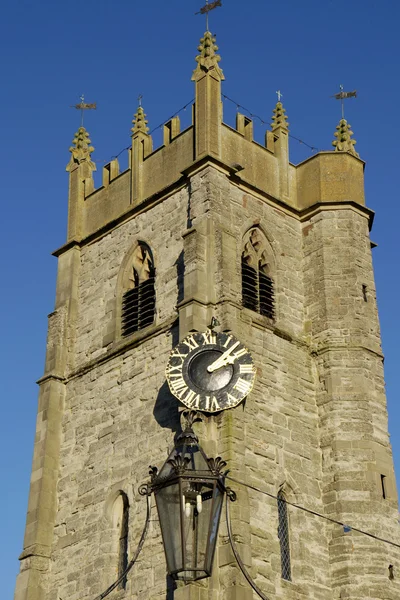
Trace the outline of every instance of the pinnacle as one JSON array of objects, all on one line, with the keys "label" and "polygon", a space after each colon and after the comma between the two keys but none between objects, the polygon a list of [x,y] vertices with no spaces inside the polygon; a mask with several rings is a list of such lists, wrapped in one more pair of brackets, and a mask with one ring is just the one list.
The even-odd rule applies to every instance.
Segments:
[{"label": "pinnacle", "polygon": [[72,144],[74,144],[68,149],[71,153],[71,157],[69,165],[68,164],[67,169],[75,163],[79,164],[84,160],[89,159],[90,166],[95,170],[95,165],[90,160],[91,154],[94,150],[94,146],[91,146],[91,141],[89,137],[89,134],[85,128],[82,125],[75,134]]},{"label": "pinnacle", "polygon": [[288,129],[289,125],[287,118],[286,111],[284,108],[282,102],[278,101],[274,110],[273,111],[273,120],[271,124],[272,130],[273,131],[280,127]]},{"label": "pinnacle", "polygon": [[336,128],[336,131],[334,135],[337,139],[332,142],[332,144],[335,148],[335,152],[348,152],[357,157],[360,155],[355,151],[354,145],[356,144],[356,140],[352,139],[353,132],[351,130],[351,126],[343,117]]},{"label": "pinnacle", "polygon": [[94,147],[90,146],[91,142],[90,137],[89,139],[89,134],[85,128],[82,125],[75,134],[74,138],[72,142],[73,146],[70,147],[70,152],[83,151],[90,154],[94,151]]},{"label": "pinnacle", "polygon": [[220,55],[217,54],[218,48],[216,44],[216,38],[208,31],[206,31],[200,41],[200,45],[197,47],[200,54],[195,57],[198,64],[195,70],[194,70],[192,79],[196,79],[196,75],[203,71],[207,72],[212,69],[218,74],[221,80],[225,79],[222,71],[218,65],[221,59]]},{"label": "pinnacle", "polygon": [[133,135],[137,134],[137,133],[141,132],[148,135],[149,128],[147,126],[148,121],[145,114],[142,106],[139,106],[133,120],[132,119],[133,126],[131,129]]}]

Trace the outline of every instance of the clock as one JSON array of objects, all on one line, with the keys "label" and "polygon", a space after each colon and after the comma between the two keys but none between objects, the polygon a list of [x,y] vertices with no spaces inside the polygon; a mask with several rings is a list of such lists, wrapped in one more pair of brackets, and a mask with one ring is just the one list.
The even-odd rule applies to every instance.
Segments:
[{"label": "clock", "polygon": [[195,332],[190,334],[171,351],[166,370],[166,377],[172,394],[190,409],[213,413],[237,406],[249,393],[253,387],[255,376],[255,368],[251,355],[245,346],[230,333],[219,333],[209,329],[205,332]]}]

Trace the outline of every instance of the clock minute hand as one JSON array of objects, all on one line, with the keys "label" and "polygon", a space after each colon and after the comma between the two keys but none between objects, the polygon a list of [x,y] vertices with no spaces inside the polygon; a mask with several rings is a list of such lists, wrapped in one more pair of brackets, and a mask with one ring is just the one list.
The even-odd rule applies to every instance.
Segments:
[{"label": "clock minute hand", "polygon": [[223,366],[227,364],[231,364],[235,361],[230,357],[231,352],[241,343],[237,341],[225,352],[217,359],[210,365],[206,368],[208,372],[212,372]]}]

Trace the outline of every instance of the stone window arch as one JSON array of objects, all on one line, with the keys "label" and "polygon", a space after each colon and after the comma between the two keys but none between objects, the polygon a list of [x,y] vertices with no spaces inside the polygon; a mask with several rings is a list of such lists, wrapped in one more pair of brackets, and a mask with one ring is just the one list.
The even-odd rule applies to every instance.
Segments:
[{"label": "stone window arch", "polygon": [[281,568],[281,577],[288,581],[292,581],[291,570],[290,539],[289,529],[288,506],[286,500],[286,496],[283,490],[279,490],[277,497],[278,525],[278,535],[280,546]]},{"label": "stone window arch", "polygon": [[274,269],[274,263],[272,251],[266,237],[259,227],[253,227],[244,235],[243,242],[241,260],[242,300],[242,305],[271,319],[275,319],[275,297],[273,273]]},{"label": "stone window arch", "polygon": [[139,242],[130,256],[124,274],[121,313],[121,334],[124,338],[154,323],[156,298],[155,291],[155,269],[153,255],[149,246],[143,242]]},{"label": "stone window arch", "polygon": [[[128,544],[129,522],[129,504],[127,496],[123,491],[120,491],[117,496],[112,506],[112,520],[114,544],[114,553],[116,557],[117,567],[117,578],[121,577],[126,569],[128,564]],[[117,589],[125,589],[127,581],[125,576],[120,583]]]}]

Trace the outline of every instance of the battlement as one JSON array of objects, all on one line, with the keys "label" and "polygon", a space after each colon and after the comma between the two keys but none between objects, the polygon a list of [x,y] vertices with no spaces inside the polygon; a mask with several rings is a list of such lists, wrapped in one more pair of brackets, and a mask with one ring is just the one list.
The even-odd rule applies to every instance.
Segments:
[{"label": "battlement", "polygon": [[[257,191],[262,195],[285,205],[296,211],[300,211],[319,203],[351,201],[364,206],[363,177],[364,161],[347,152],[324,151],[314,155],[297,165],[290,164],[288,157],[288,139],[282,138],[283,132],[266,131],[265,147],[253,140],[252,121],[238,113],[236,130],[222,122],[218,124],[221,142],[219,156],[209,156],[227,173],[234,175],[236,181]],[[153,151],[147,151],[143,143],[129,150],[129,168],[120,174],[117,158],[103,167],[102,186],[94,190],[92,172],[81,190],[82,197],[79,240],[85,238],[101,228],[135,209],[144,209],[157,198],[168,195],[169,191],[181,185],[186,172],[198,162],[195,152],[196,134],[202,125],[194,123],[183,131],[179,132],[179,120],[175,119],[164,124],[164,144]],[[282,140],[287,151],[282,154]],[[137,183],[138,192],[134,198],[134,190]],[[70,192],[70,203],[75,201]],[[136,152],[136,161],[131,158]],[[147,140],[149,148],[152,140]],[[70,231],[69,239],[74,237]]]},{"label": "battlement", "polygon": [[165,144],[144,157],[140,165],[140,175],[142,186],[141,196],[134,201],[132,197],[132,179],[138,179],[138,173],[132,173],[131,149],[129,152],[129,168],[125,171],[119,174],[118,163],[116,159],[103,168],[103,185],[86,196],[84,203],[82,236],[87,236],[136,207],[147,205],[146,201],[175,185],[182,179],[182,172],[193,163],[193,127],[189,127]]},{"label": "battlement", "polygon": [[210,162],[243,188],[257,193],[260,197],[299,214],[314,205],[343,202],[365,206],[363,177],[364,163],[355,151],[350,125],[342,118],[335,134],[334,151],[319,152],[296,166],[289,162],[289,127],[285,109],[279,99],[273,111],[271,129],[266,132],[264,146],[253,140],[253,120],[237,113],[235,129],[223,123],[222,111],[221,82],[224,78],[219,62],[214,41],[205,34],[192,78],[195,83],[195,99],[192,112],[192,124],[181,133],[179,117],[172,118],[163,126],[163,145],[154,150],[143,106],[139,106],[133,120],[132,145],[129,149],[128,169],[121,173],[116,159],[103,167],[102,187],[94,189],[93,171],[97,168],[91,158],[92,146],[87,132],[82,126],[75,136],[71,159],[67,169],[70,173],[68,241],[80,241],[118,220],[129,217],[132,213],[141,212],[186,183],[191,173]]}]

